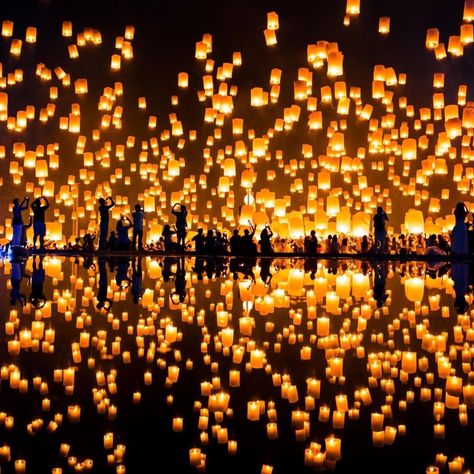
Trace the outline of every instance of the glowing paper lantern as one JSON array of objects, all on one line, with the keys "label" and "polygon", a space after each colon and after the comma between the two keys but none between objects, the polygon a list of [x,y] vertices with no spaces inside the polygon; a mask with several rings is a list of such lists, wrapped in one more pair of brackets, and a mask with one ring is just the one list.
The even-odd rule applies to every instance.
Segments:
[{"label": "glowing paper lantern", "polygon": [[419,210],[410,209],[405,215],[405,220],[404,224],[407,232],[416,234],[424,232],[424,221],[423,212]]},{"label": "glowing paper lantern", "polygon": [[424,292],[424,280],[420,278],[416,277],[414,278],[410,278],[406,280],[404,284],[405,288],[405,295],[408,300],[412,302],[421,302],[423,298]]}]

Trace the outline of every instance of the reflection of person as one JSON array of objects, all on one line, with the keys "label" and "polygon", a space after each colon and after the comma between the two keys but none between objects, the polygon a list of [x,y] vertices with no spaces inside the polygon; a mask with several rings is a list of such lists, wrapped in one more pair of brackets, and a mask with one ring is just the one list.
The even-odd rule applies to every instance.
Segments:
[{"label": "reflection of person", "polygon": [[10,298],[10,304],[15,305],[18,301],[22,306],[26,306],[26,297],[24,293],[21,293],[21,281],[23,277],[28,278],[28,277],[25,273],[26,260],[14,259],[11,263],[11,270],[10,281],[11,285]]},{"label": "reflection of person", "polygon": [[[34,233],[33,242],[33,247],[36,247],[36,243],[39,236],[40,249],[44,249],[44,239],[46,234],[45,213],[50,206],[48,201],[46,197],[41,196],[36,199],[32,202],[31,207],[34,215],[33,222],[33,229]],[[44,200],[44,204],[42,204],[42,200]]]},{"label": "reflection of person", "polygon": [[[178,203],[175,203],[172,208],[172,213],[176,218],[176,222],[175,227],[176,225],[177,242],[178,246],[184,250],[185,246],[185,241],[187,230],[187,223],[186,219],[188,212],[185,205],[182,205]],[[179,206],[179,210],[177,210],[177,206]]]},{"label": "reflection of person", "polygon": [[117,270],[115,279],[116,281],[116,285],[122,289],[126,289],[131,284],[131,280],[128,276],[128,272],[130,261],[131,260],[127,258],[122,257],[118,259],[117,266]]},{"label": "reflection of person", "polygon": [[107,298],[108,284],[108,278],[106,266],[106,259],[102,258],[99,258],[98,266],[99,268],[99,287],[97,297],[98,302],[96,306],[99,310],[103,309],[107,310],[111,308],[112,304],[112,299]]},{"label": "reflection of person", "polygon": [[455,300],[454,305],[458,314],[465,314],[468,309],[468,304],[465,297],[466,296],[468,281],[468,265],[463,263],[453,263],[451,267],[451,277],[454,282]]},{"label": "reflection of person", "polygon": [[37,266],[36,257],[33,258],[33,269],[31,281],[31,292],[29,300],[34,307],[38,309],[42,308],[46,303],[47,299],[43,292],[43,287],[45,279],[45,271],[43,267],[43,258],[42,255],[39,259],[39,266]]},{"label": "reflection of person", "polygon": [[12,218],[12,222],[13,234],[11,242],[11,246],[20,246],[21,244],[22,229],[23,223],[22,216],[22,212],[28,209],[28,204],[29,198],[27,195],[20,204],[19,199],[15,198],[13,201]]},{"label": "reflection of person", "polygon": [[135,257],[132,261],[132,279],[131,294],[133,297],[133,301],[136,305],[142,297],[144,293],[142,278],[143,279],[142,273],[141,257],[138,258],[138,263],[137,265]]},{"label": "reflection of person", "polygon": [[259,262],[260,266],[260,277],[266,287],[269,285],[273,275],[272,274],[270,270],[273,262],[273,258],[261,258]]},{"label": "reflection of person", "polygon": [[186,272],[184,262],[184,257],[181,257],[177,263],[177,269],[175,275],[174,281],[175,285],[175,290],[170,296],[172,301],[176,304],[185,302],[186,296]]},{"label": "reflection of person", "polygon": [[373,296],[377,304],[377,308],[381,308],[387,299],[388,297],[385,290],[386,282],[387,270],[386,266],[388,262],[378,261],[374,264],[374,273]]},{"label": "reflection of person", "polygon": [[98,207],[100,218],[99,226],[100,230],[99,241],[99,250],[105,250],[107,246],[108,229],[109,221],[109,210],[115,206],[115,201],[110,197],[105,198],[107,199],[101,198],[98,199],[99,207]]},{"label": "reflection of person", "polygon": [[386,236],[387,235],[386,228],[386,223],[388,220],[387,214],[383,210],[383,208],[379,206],[375,215],[373,218],[374,231],[375,241],[374,243],[376,252],[378,253],[382,253],[384,252]]},{"label": "reflection of person", "polygon": [[465,223],[465,219],[469,212],[467,208],[463,202],[458,202],[454,211],[455,221],[455,227],[453,228],[452,241],[452,248],[451,250],[452,254],[457,254],[459,255],[468,253],[468,247],[467,228]]}]

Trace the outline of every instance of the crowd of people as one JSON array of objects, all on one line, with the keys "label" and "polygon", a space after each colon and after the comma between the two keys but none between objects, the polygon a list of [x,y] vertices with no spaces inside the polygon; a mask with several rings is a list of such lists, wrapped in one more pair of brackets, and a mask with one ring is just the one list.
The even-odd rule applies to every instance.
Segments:
[{"label": "crowd of people", "polygon": [[[193,251],[198,255],[224,255],[251,256],[258,255],[269,256],[282,253],[303,254],[311,257],[319,254],[336,255],[373,255],[377,254],[406,256],[429,255],[427,256],[464,255],[474,252],[474,228],[465,221],[469,212],[464,203],[458,203],[454,211],[455,226],[449,235],[402,234],[387,236],[388,217],[382,207],[378,207],[372,221],[373,225],[373,234],[360,237],[332,234],[319,240],[314,229],[304,237],[288,239],[275,235],[268,224],[256,235],[257,227],[249,220],[243,231],[239,228],[234,230],[230,237],[223,231],[199,228],[195,234],[188,240],[187,207],[179,203],[175,203],[170,210],[175,219],[175,224],[164,224],[161,237],[155,242],[144,243],[144,222],[147,217],[141,205],[136,203],[130,216],[121,215],[115,226],[115,230],[110,230],[110,211],[116,205],[112,197],[98,199],[99,233],[86,233],[82,238],[77,237],[73,243],[69,243],[64,250],[89,252],[100,251],[159,251],[169,254]],[[56,247],[45,242],[46,232],[45,214],[49,207],[48,199],[42,196],[37,198],[29,205],[29,198],[25,197],[20,203],[19,199],[13,199],[12,218],[13,234],[10,247],[27,247],[27,230],[33,225],[33,237],[32,248],[36,250],[38,241],[40,250]],[[33,214],[27,222],[23,221],[22,213],[30,209]],[[98,237],[98,246],[95,242]]]}]

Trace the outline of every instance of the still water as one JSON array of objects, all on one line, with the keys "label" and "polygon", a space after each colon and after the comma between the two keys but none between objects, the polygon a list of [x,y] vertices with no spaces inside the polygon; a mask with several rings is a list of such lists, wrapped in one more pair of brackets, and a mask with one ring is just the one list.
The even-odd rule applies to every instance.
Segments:
[{"label": "still water", "polygon": [[345,472],[437,472],[464,472],[473,467],[473,432],[471,418],[474,405],[474,374],[472,367],[474,333],[470,267],[465,264],[378,262],[341,260],[269,259],[122,258],[96,259],[45,256],[18,262],[0,262],[0,297],[1,319],[0,464],[3,472],[158,472],[310,472],[317,468]]}]

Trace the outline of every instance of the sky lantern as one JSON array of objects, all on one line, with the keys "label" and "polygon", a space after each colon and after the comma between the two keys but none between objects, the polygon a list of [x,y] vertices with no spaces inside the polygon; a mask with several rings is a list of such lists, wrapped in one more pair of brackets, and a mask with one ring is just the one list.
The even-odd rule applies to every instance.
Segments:
[{"label": "sky lantern", "polygon": [[272,29],[265,29],[264,32],[265,41],[267,46],[272,46],[276,45],[278,41],[277,40],[276,31]]},{"label": "sky lantern", "polygon": [[390,17],[380,17],[379,20],[378,32],[385,35],[389,33],[390,31]]},{"label": "sky lantern", "polygon": [[4,20],[2,23],[2,36],[7,37],[11,37],[13,34],[13,30],[14,24],[13,22],[8,20]]},{"label": "sky lantern", "polygon": [[344,55],[339,51],[333,51],[328,56],[328,65],[327,72],[328,76],[335,77],[343,75],[343,63]]},{"label": "sky lantern", "polygon": [[346,7],[346,14],[349,15],[355,16],[360,14],[360,0],[347,0]]},{"label": "sky lantern", "polygon": [[422,233],[424,232],[424,223],[423,212],[419,210],[411,209],[405,213],[405,221],[404,225],[407,232],[415,234]]},{"label": "sky lantern", "polygon": [[434,49],[438,47],[439,43],[439,30],[436,28],[431,28],[427,30],[425,45],[426,44],[427,49]]}]

